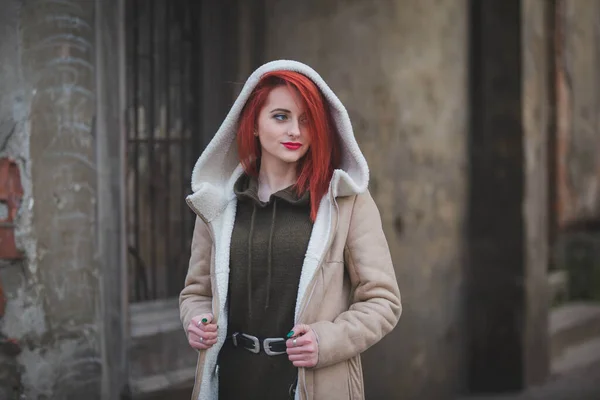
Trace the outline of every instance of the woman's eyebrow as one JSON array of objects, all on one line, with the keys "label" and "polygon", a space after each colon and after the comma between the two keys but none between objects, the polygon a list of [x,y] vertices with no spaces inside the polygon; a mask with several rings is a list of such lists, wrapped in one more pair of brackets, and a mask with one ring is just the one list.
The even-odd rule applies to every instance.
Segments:
[{"label": "woman's eyebrow", "polygon": [[291,113],[291,111],[286,109],[281,108],[277,108],[270,111],[272,113],[277,111],[280,112]]}]

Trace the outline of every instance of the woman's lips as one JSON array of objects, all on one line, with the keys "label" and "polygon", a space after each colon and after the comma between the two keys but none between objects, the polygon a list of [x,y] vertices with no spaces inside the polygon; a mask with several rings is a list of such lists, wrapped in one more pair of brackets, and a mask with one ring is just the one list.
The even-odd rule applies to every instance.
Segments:
[{"label": "woman's lips", "polygon": [[295,150],[299,149],[302,145],[303,144],[299,143],[285,142],[287,143],[282,143],[286,148],[291,150]]}]

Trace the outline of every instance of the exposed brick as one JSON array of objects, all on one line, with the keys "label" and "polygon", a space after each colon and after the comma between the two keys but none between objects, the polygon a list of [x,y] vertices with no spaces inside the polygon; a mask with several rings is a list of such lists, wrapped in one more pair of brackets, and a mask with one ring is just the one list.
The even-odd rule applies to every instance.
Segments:
[{"label": "exposed brick", "polygon": [[[23,253],[16,247],[14,234],[15,228],[14,222],[18,212],[23,195],[23,188],[21,184],[20,174],[18,166],[15,161],[9,158],[2,158],[0,161],[0,202],[3,206],[4,211],[0,217],[0,259],[19,259],[23,258]],[[1,309],[2,301],[0,297],[0,311]]]}]

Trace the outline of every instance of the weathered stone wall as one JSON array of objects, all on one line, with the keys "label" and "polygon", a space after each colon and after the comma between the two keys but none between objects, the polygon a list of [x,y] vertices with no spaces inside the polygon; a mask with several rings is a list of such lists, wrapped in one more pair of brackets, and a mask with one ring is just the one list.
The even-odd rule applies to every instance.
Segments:
[{"label": "weathered stone wall", "polygon": [[449,398],[464,386],[463,261],[466,179],[467,107],[467,1],[406,0],[358,2],[354,1],[278,1],[266,0],[266,59],[289,58],[305,62],[314,67],[332,87],[349,111],[358,141],[371,167],[371,190],[380,209],[387,238],[390,245],[404,304],[404,312],[396,330],[363,356],[367,399],[436,399]]},{"label": "weathered stone wall", "polygon": [[[0,66],[0,131],[1,155],[16,158],[20,165],[25,194],[17,225],[20,247],[25,250],[26,259],[22,262],[1,265],[0,271],[8,299],[6,316],[0,321],[0,331],[20,341],[23,351],[15,360],[24,394],[29,399],[47,398],[66,399],[98,398],[100,394],[101,368],[99,324],[99,275],[96,245],[96,175],[93,118],[95,113],[94,36],[94,2],[32,0],[28,1],[0,0]],[[4,371],[5,356],[0,356],[0,370]]]},{"label": "weathered stone wall", "polygon": [[521,0],[522,93],[523,147],[524,202],[523,206],[525,257],[524,311],[523,336],[523,380],[526,386],[538,385],[545,381],[549,373],[548,302],[547,278],[549,261],[549,185],[549,142],[552,132],[551,108],[554,94],[552,69],[552,27],[553,9],[550,2],[541,2],[537,0]]},{"label": "weathered stone wall", "polygon": [[557,202],[556,209],[559,227],[574,220],[600,218],[600,140],[600,2],[593,0],[583,0],[579,1],[559,0],[557,4],[558,12],[556,23],[558,29],[556,62],[557,72],[557,168]]}]

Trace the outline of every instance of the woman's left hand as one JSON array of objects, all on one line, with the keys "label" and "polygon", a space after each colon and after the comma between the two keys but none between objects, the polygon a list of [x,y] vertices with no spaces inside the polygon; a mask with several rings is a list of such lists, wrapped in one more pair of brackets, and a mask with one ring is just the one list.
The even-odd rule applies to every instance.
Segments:
[{"label": "woman's left hand", "polygon": [[296,326],[292,329],[293,333],[292,337],[286,341],[288,359],[297,367],[308,367],[308,368],[316,366],[318,361],[318,345],[316,335],[312,329],[307,324],[301,324]]}]

